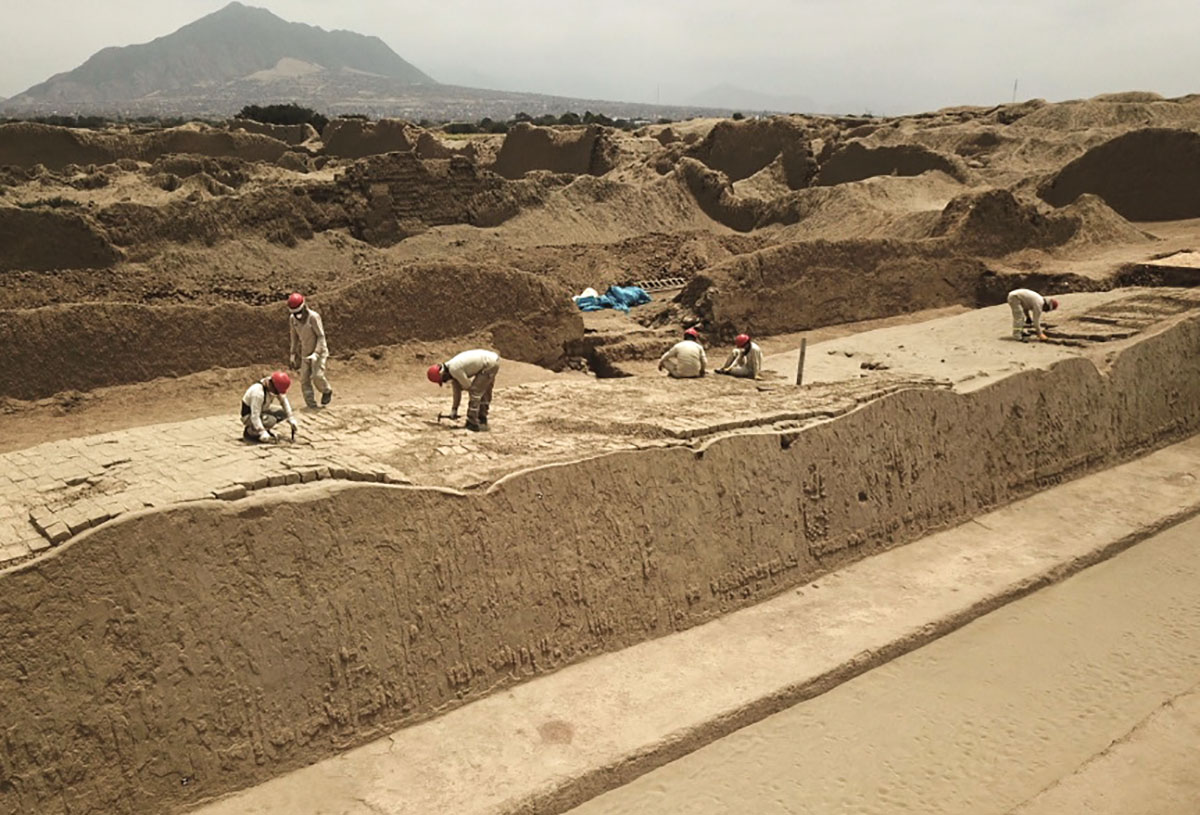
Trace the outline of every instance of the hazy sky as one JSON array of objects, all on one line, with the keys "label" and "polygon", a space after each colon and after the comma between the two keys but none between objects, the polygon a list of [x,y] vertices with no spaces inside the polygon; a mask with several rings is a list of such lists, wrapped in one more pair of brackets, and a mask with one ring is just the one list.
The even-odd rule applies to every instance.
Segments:
[{"label": "hazy sky", "polygon": [[[1124,90],[1153,90],[1170,97],[1200,90],[1200,7],[1192,0],[680,0],[253,0],[286,20],[377,35],[409,62],[441,82],[581,97],[645,102],[686,103],[711,87],[729,85],[759,93],[810,100],[812,112],[904,113],[960,104],[986,105],[1010,100],[1018,79],[1017,98],[1071,99]],[[73,69],[102,47],[147,42],[224,6],[228,0],[0,0],[0,97],[12,96],[58,72]]]}]

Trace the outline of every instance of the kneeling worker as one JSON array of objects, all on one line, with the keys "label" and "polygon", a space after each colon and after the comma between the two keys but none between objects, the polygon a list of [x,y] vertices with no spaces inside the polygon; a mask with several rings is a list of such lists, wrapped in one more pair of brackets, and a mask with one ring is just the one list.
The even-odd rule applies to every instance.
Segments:
[{"label": "kneeling worker", "polygon": [[497,353],[483,348],[461,352],[444,363],[431,366],[426,373],[431,382],[441,385],[448,381],[453,385],[453,399],[450,419],[457,419],[463,389],[468,390],[469,398],[466,427],[470,431],[486,430],[488,426],[488,415],[500,359]]},{"label": "kneeling worker", "polygon": [[762,352],[760,347],[752,341],[749,335],[742,333],[735,338],[735,347],[721,368],[717,369],[714,373],[721,374],[726,374],[737,377],[758,379],[762,366]]},{"label": "kneeling worker", "polygon": [[1059,306],[1057,299],[1045,298],[1036,292],[1029,289],[1015,289],[1008,294],[1007,300],[1012,312],[1012,338],[1025,341],[1027,331],[1033,334],[1040,340],[1047,339],[1041,327],[1041,320],[1043,313],[1056,310]]},{"label": "kneeling worker", "polygon": [[707,361],[705,351],[699,340],[699,334],[695,328],[688,328],[684,333],[684,339],[676,344],[661,357],[658,366],[659,371],[665,370],[673,378],[692,378],[703,377],[706,372]]},{"label": "kneeling worker", "polygon": [[[270,442],[274,437],[271,430],[280,422],[285,420],[291,425],[293,436],[297,427],[297,423],[286,395],[291,383],[290,377],[285,372],[277,371],[269,376],[252,384],[243,395],[241,405],[241,419],[244,426],[243,437],[246,441],[259,442]],[[272,403],[277,398],[281,406],[272,410]]]}]

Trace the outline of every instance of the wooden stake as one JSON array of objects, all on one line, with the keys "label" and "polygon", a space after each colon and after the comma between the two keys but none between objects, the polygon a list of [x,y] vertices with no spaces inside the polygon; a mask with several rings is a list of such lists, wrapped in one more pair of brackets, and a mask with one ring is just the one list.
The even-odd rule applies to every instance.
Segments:
[{"label": "wooden stake", "polygon": [[798,363],[796,375],[796,385],[799,386],[803,384],[803,371],[805,362],[807,341],[807,338],[802,338],[798,360]]}]

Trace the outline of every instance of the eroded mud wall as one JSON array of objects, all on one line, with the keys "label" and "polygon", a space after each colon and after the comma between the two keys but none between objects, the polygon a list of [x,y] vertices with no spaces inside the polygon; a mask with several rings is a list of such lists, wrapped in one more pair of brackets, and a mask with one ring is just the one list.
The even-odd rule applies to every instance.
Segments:
[{"label": "eroded mud wall", "polygon": [[[288,316],[283,304],[261,307],[226,302],[215,306],[92,303],[23,310],[0,310],[0,347],[4,347],[6,362],[0,366],[0,395],[25,399],[38,398],[66,390],[80,390],[186,374],[214,367],[234,367],[253,364],[281,367],[288,361]],[[425,263],[374,277],[314,298],[314,307],[321,313],[333,353],[419,339],[428,341],[491,331],[498,352],[508,358],[554,367],[562,358],[564,342],[583,336],[582,320],[566,289],[539,277],[511,269],[463,264]]]},{"label": "eroded mud wall", "polygon": [[1120,354],[1106,377],[1082,358],[1017,375],[965,396],[933,389],[900,392],[808,431],[735,436],[713,442],[701,455],[679,448],[618,454],[514,475],[484,493],[466,495],[416,488],[365,486],[295,492],[290,500],[262,496],[235,503],[196,503],[98,528],[51,556],[0,575],[0,707],[6,724],[0,750],[0,812],[34,813],[167,811],[256,782],[583,657],[688,627],[803,583],[815,576],[1072,477],[1200,430],[1200,320],[1193,319]]},{"label": "eroded mud wall", "polygon": [[949,245],[890,240],[808,241],[787,243],[734,257],[695,276],[681,295],[682,302],[695,310],[715,333],[732,336],[745,330],[753,334],[785,333],[839,323],[884,317],[912,311],[915,303],[927,308],[957,304],[975,304],[977,286],[988,269],[979,259],[955,253]]}]

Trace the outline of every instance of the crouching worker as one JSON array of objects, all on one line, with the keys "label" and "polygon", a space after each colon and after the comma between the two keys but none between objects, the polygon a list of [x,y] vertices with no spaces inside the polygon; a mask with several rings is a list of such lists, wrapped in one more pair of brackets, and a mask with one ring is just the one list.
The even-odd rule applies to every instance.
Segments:
[{"label": "crouching worker", "polygon": [[1044,313],[1058,309],[1058,300],[1051,298],[1045,298],[1036,292],[1029,289],[1016,289],[1008,294],[1007,300],[1012,312],[1012,337],[1023,342],[1031,334],[1043,341],[1047,339],[1041,327],[1041,318]]},{"label": "crouching worker", "polygon": [[673,378],[692,378],[703,377],[706,372],[707,361],[705,351],[699,340],[699,334],[695,328],[688,328],[684,333],[684,339],[676,344],[661,357],[658,366],[658,370],[665,371]]},{"label": "crouching worker", "polygon": [[495,381],[499,368],[500,356],[494,352],[483,348],[462,352],[443,363],[431,366],[427,372],[428,379],[440,386],[448,381],[453,385],[453,397],[450,419],[457,420],[463,390],[467,390],[469,395],[466,428],[475,432],[488,429],[488,416]]},{"label": "crouching worker", "polygon": [[[286,420],[294,433],[297,426],[290,404],[285,394],[290,387],[291,379],[285,372],[277,371],[268,376],[252,384],[243,395],[241,405],[241,418],[244,426],[243,437],[246,441],[257,442],[270,442],[273,438],[272,429],[279,423]],[[271,407],[277,398],[279,402],[279,407]]]},{"label": "crouching worker", "polygon": [[762,366],[762,355],[761,348],[746,334],[739,334],[735,339],[735,347],[723,365],[714,372],[720,374],[725,374],[737,377],[757,379],[760,374]]}]

